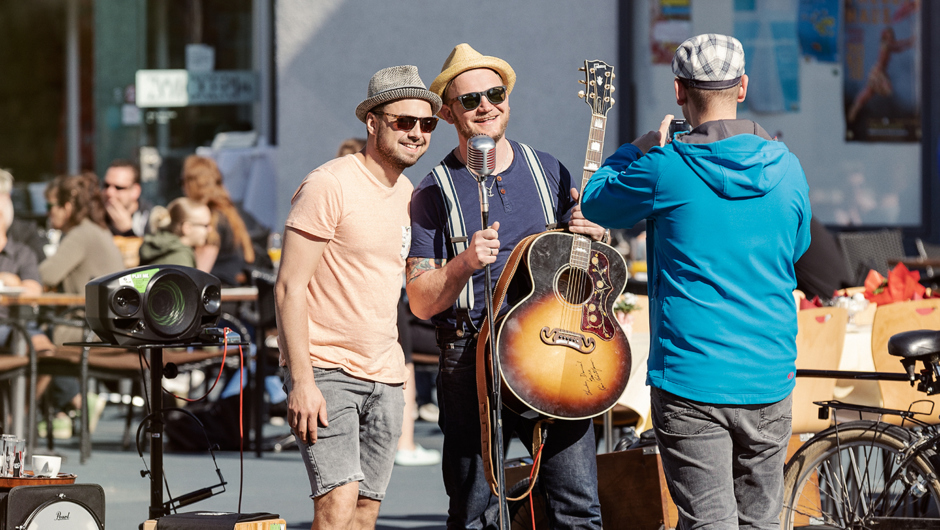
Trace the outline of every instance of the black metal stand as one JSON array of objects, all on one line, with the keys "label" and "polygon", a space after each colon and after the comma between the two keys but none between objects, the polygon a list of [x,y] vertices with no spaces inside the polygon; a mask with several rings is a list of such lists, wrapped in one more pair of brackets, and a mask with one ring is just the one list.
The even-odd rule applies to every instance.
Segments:
[{"label": "black metal stand", "polygon": [[[493,307],[493,297],[491,267],[488,263],[484,268],[485,282],[484,291],[486,306],[486,318],[489,326],[488,343],[491,356],[491,386],[488,390],[491,404],[490,419],[496,463],[495,469],[499,508],[499,529],[504,530],[509,530],[508,508],[506,495],[504,451],[501,407],[502,409],[498,353],[496,347],[495,316],[497,309]],[[488,195],[484,186],[484,178],[478,179],[481,208],[482,229],[488,229]]]},{"label": "black metal stand", "polygon": [[[215,347],[224,346],[222,341],[216,342],[194,343],[146,344],[134,346],[124,346],[107,343],[65,343],[70,346],[91,347],[100,347],[122,349],[137,349],[139,354],[144,356],[150,363],[150,370],[151,422],[149,431],[151,436],[150,457],[150,496],[149,519],[156,519],[169,513],[163,501],[164,468],[163,461],[163,441],[164,425],[162,380],[163,376],[163,348]],[[223,343],[227,346],[248,346],[251,342],[245,341]]]}]

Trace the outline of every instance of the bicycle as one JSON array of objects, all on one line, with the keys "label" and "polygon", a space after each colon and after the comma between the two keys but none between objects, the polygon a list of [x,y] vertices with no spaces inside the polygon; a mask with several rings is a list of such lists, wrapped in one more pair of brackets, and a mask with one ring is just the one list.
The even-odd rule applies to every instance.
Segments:
[{"label": "bicycle", "polygon": [[[940,425],[930,425],[914,416],[934,412],[919,412],[855,405],[834,401],[819,402],[821,419],[828,419],[830,411],[858,412],[860,420],[835,425],[818,433],[800,447],[785,466],[784,505],[780,525],[786,530],[804,527],[822,528],[887,530],[892,529],[940,529],[940,482],[937,477],[940,466]],[[911,331],[893,335],[888,344],[889,354],[900,357],[906,373],[856,372],[820,370],[798,370],[797,377],[830,377],[854,379],[908,381],[926,395],[940,394],[940,331]],[[885,414],[901,417],[901,427],[880,420]],[[880,415],[878,421],[861,419],[864,412]],[[922,363],[923,369],[915,374],[917,363]]]}]

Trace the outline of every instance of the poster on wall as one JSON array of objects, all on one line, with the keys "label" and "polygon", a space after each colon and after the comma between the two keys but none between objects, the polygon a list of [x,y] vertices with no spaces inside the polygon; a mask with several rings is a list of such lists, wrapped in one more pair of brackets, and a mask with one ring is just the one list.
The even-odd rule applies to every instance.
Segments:
[{"label": "poster on wall", "polygon": [[847,141],[882,142],[919,142],[921,134],[920,123],[920,45],[918,31],[920,24],[920,13],[918,0],[845,0],[844,99]]},{"label": "poster on wall", "polygon": [[652,64],[671,64],[675,51],[682,42],[692,36],[691,13],[691,0],[656,0],[651,3],[651,15],[650,40],[652,59]]},{"label": "poster on wall", "polygon": [[800,48],[803,56],[812,58],[819,62],[834,63],[838,61],[839,9],[840,0],[799,0],[798,17],[797,25]]},{"label": "poster on wall", "polygon": [[746,70],[749,80],[748,94],[745,103],[749,110],[760,113],[774,113],[797,112],[800,108],[799,65],[799,45],[797,39],[797,0],[734,0],[734,35],[743,43],[746,59]]}]

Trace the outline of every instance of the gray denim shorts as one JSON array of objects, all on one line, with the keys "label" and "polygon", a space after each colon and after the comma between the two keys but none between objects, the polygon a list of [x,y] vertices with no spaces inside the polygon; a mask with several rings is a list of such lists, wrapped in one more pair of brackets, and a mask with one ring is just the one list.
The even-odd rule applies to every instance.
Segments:
[{"label": "gray denim shorts", "polygon": [[[404,397],[402,385],[392,385],[355,378],[338,369],[323,369],[314,367],[314,379],[327,404],[328,427],[318,426],[316,443],[301,444],[301,452],[311,485],[312,499],[321,496],[335,488],[354,481],[359,482],[359,496],[381,501],[384,497],[392,471],[403,419]],[[290,393],[291,379],[285,368],[284,379],[285,392]]]}]

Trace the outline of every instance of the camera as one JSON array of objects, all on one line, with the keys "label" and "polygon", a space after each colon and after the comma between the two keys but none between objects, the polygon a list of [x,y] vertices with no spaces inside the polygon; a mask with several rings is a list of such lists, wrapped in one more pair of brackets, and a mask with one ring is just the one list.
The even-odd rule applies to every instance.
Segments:
[{"label": "camera", "polygon": [[667,135],[667,142],[671,142],[675,133],[680,132],[685,133],[691,131],[692,128],[685,119],[673,119],[670,124]]}]

